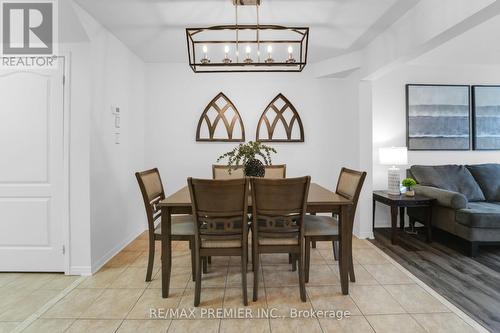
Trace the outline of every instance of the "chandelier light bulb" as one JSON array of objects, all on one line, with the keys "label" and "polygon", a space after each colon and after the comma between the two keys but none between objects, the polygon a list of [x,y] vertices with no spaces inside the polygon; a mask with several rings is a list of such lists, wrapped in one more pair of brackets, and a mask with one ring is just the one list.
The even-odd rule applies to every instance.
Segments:
[{"label": "chandelier light bulb", "polygon": [[290,64],[293,63],[297,62],[296,61],[293,57],[293,48],[290,44],[290,46],[288,46],[288,50],[289,56],[286,62]]},{"label": "chandelier light bulb", "polygon": [[202,64],[206,64],[210,63],[210,60],[208,58],[208,49],[207,45],[203,45],[202,49],[204,54],[204,56],[202,60],[201,58],[201,62]]},{"label": "chandelier light bulb", "polygon": [[264,62],[269,64],[274,62],[274,59],[272,57],[272,45],[268,45],[267,50],[268,54],[268,58]]},{"label": "chandelier light bulb", "polygon": [[225,45],[224,49],[225,55],[223,61],[222,59],[223,63],[227,64],[232,62],[233,61],[229,58],[228,54],[230,49],[228,45]]},{"label": "chandelier light bulb", "polygon": [[251,52],[251,48],[248,44],[245,49],[246,53],[246,58],[244,60],[245,63],[248,64],[252,63],[253,61],[250,56]]}]

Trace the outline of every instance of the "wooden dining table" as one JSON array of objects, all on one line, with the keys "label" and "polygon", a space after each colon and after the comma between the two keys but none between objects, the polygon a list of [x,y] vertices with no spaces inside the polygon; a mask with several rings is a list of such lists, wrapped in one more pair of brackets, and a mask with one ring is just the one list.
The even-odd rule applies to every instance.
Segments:
[{"label": "wooden dining table", "polygon": [[[339,217],[339,270],[342,294],[347,295],[349,292],[349,274],[350,258],[352,254],[352,225],[350,216],[353,204],[352,200],[350,200],[315,183],[311,182],[307,202],[307,213],[313,214],[320,213],[336,213]],[[161,251],[162,258],[161,263],[162,291],[162,297],[167,298],[169,294],[169,289],[172,260],[171,233],[171,216],[174,214],[191,214],[192,210],[190,194],[187,185],[163,200],[158,204],[161,209],[161,230],[162,234]],[[251,198],[249,198],[249,211],[251,211]]]}]

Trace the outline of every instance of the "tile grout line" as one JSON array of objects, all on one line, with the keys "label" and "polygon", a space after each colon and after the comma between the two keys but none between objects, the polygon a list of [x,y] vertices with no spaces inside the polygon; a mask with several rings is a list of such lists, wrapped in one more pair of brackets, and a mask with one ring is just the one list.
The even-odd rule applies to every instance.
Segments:
[{"label": "tile grout line", "polygon": [[29,326],[51,307],[67,295],[86,279],[86,276],[81,276],[69,286],[64,289],[57,295],[51,299],[47,302],[40,308],[38,310],[23,321],[12,331],[14,333],[21,332]]},{"label": "tile grout line", "polygon": [[[380,284],[385,291],[396,301],[405,312],[404,314],[381,314],[384,315],[407,315],[415,321],[420,328],[424,331],[425,331],[425,327],[413,316],[413,313],[409,312],[403,305],[400,301],[393,296],[386,287],[387,285],[386,285]],[[437,314],[449,313],[451,312],[434,312],[430,314],[432,314],[439,313]],[[369,322],[370,326],[371,324],[367,317],[367,321]],[[434,297],[433,295],[429,293],[430,296]],[[388,285],[392,285],[393,284],[388,284]],[[424,314],[428,314],[430,313],[426,313]]]},{"label": "tile grout line", "polygon": [[410,278],[418,285],[439,301],[449,309],[456,315],[466,323],[473,328],[480,332],[488,333],[489,331],[465,313],[426,284],[401,265],[375,245],[367,240],[367,244],[374,249],[382,256]]},{"label": "tile grout line", "polygon": [[[343,295],[349,297],[360,313],[360,316],[363,317],[374,333],[375,332],[377,331],[375,329],[369,321],[365,314],[361,310],[359,306],[349,293],[349,295]],[[328,262],[329,259],[324,257],[321,252],[320,250],[319,252],[320,254],[327,263],[330,270],[334,272],[333,266],[336,266],[339,273],[340,275],[339,266],[335,264],[335,260],[336,261],[334,257],[332,258],[334,263],[333,265]],[[373,277],[376,282],[380,285],[380,283],[371,273],[367,271],[368,274]],[[320,325],[321,330],[324,332],[324,330],[320,320],[318,320]],[[353,257],[353,265],[354,265],[356,261]],[[361,266],[363,266],[359,263],[356,263]],[[333,247],[332,250],[333,252]],[[339,281],[340,283],[340,278]],[[312,300],[311,303],[312,305]]]},{"label": "tile grout line", "polygon": [[144,288],[142,292],[137,299],[133,305],[123,318],[120,323],[114,331],[116,333],[120,329],[127,317],[137,304],[140,299],[144,294],[150,285],[152,281],[148,281],[150,282],[147,282],[147,286]]},{"label": "tile grout line", "polygon": [[[184,287],[178,303],[177,302],[177,307],[178,309],[180,305],[185,294],[189,284],[192,280],[192,269],[191,272],[189,274],[189,278],[186,283]],[[167,328],[166,327],[165,333],[168,333],[174,321],[171,317],[170,320],[170,321]],[[161,272],[161,269],[160,270]]]},{"label": "tile grout line", "polygon": [[[368,315],[368,317],[373,316],[402,316],[406,315],[410,317],[413,321],[414,320],[417,325],[421,328],[424,333],[426,330],[418,320],[417,321],[411,313],[407,313],[403,314],[382,314],[372,315]],[[375,328],[372,325],[368,318],[367,319],[365,315],[366,320],[375,332],[377,332]]]},{"label": "tile grout line", "polygon": [[[222,297],[222,307],[224,310],[225,297],[228,280],[228,278],[230,266],[231,257],[229,255],[228,265],[226,266],[226,270],[224,287],[224,291]],[[222,319],[219,319],[218,326],[218,332],[220,333],[222,324]],[[208,262],[207,264],[207,271],[208,269]],[[243,259],[242,257],[241,260]],[[203,274],[202,275],[203,277]]]},{"label": "tile grout line", "polygon": [[[265,298],[266,310],[269,310],[269,305],[267,299],[267,290],[265,282],[264,272],[261,258],[261,254],[260,253],[258,254],[259,258],[259,269],[261,270],[260,274],[262,277],[262,287],[264,290]],[[267,319],[269,328],[269,332],[272,333],[271,318],[270,319],[268,315],[266,319]],[[252,258],[252,273],[253,271],[253,256]],[[252,286],[252,301],[253,299],[253,284]],[[252,282],[255,280],[255,274],[254,274]],[[258,276],[257,280],[259,283],[260,276]]]},{"label": "tile grout line", "polygon": [[[313,311],[317,311],[316,310],[313,303],[311,298],[309,294],[308,292],[307,294],[307,287],[306,290],[306,295],[309,300],[310,306],[311,304],[311,308]],[[322,333],[325,333],[325,331],[322,326],[319,318],[316,318],[316,320],[319,326]]]},{"label": "tile grout line", "polygon": [[[267,292],[266,288],[264,275],[263,270],[263,266],[262,262],[261,255],[260,253],[258,254],[259,258],[259,267],[260,273],[258,273],[258,277],[257,279],[259,282],[260,278],[261,275],[262,279],[262,288],[264,289],[265,299],[266,309],[270,309],[267,300]],[[252,271],[253,275],[252,284],[252,292],[251,297],[253,303],[253,282],[255,279],[255,273],[253,269],[253,256],[252,258]],[[266,318],[268,322],[269,332],[272,333],[271,322],[269,316]],[[253,251],[252,254],[253,255]]]}]

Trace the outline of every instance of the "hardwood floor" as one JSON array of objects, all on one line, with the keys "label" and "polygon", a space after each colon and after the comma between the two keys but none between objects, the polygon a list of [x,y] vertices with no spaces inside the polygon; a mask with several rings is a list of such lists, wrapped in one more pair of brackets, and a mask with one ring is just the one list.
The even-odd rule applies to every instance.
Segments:
[{"label": "hardwood floor", "polygon": [[420,230],[418,235],[400,234],[398,245],[392,245],[390,241],[390,228],[375,229],[375,240],[370,241],[429,286],[488,329],[494,332],[500,332],[500,247],[481,247],[479,255],[474,258],[467,257],[456,247],[460,242],[447,235],[437,232],[434,243],[426,244],[424,236],[424,230]]}]

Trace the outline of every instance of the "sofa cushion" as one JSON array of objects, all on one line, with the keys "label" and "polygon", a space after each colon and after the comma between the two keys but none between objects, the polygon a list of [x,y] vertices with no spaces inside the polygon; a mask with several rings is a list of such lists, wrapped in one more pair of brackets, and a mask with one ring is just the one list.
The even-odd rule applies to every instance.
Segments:
[{"label": "sofa cushion", "polygon": [[493,203],[487,202],[472,202],[467,209],[461,209],[456,212],[456,222],[469,227],[474,228],[500,228],[500,203],[498,202]]},{"label": "sofa cushion", "polygon": [[443,189],[464,194],[469,201],[484,201],[485,199],[483,192],[468,169],[460,165],[449,165],[429,166],[413,165],[410,169],[416,180],[420,185],[437,187]]},{"label": "sofa cushion", "polygon": [[493,201],[500,202],[500,164],[483,164],[479,165],[470,165],[466,166],[473,176],[481,188],[484,195],[487,201]]}]

